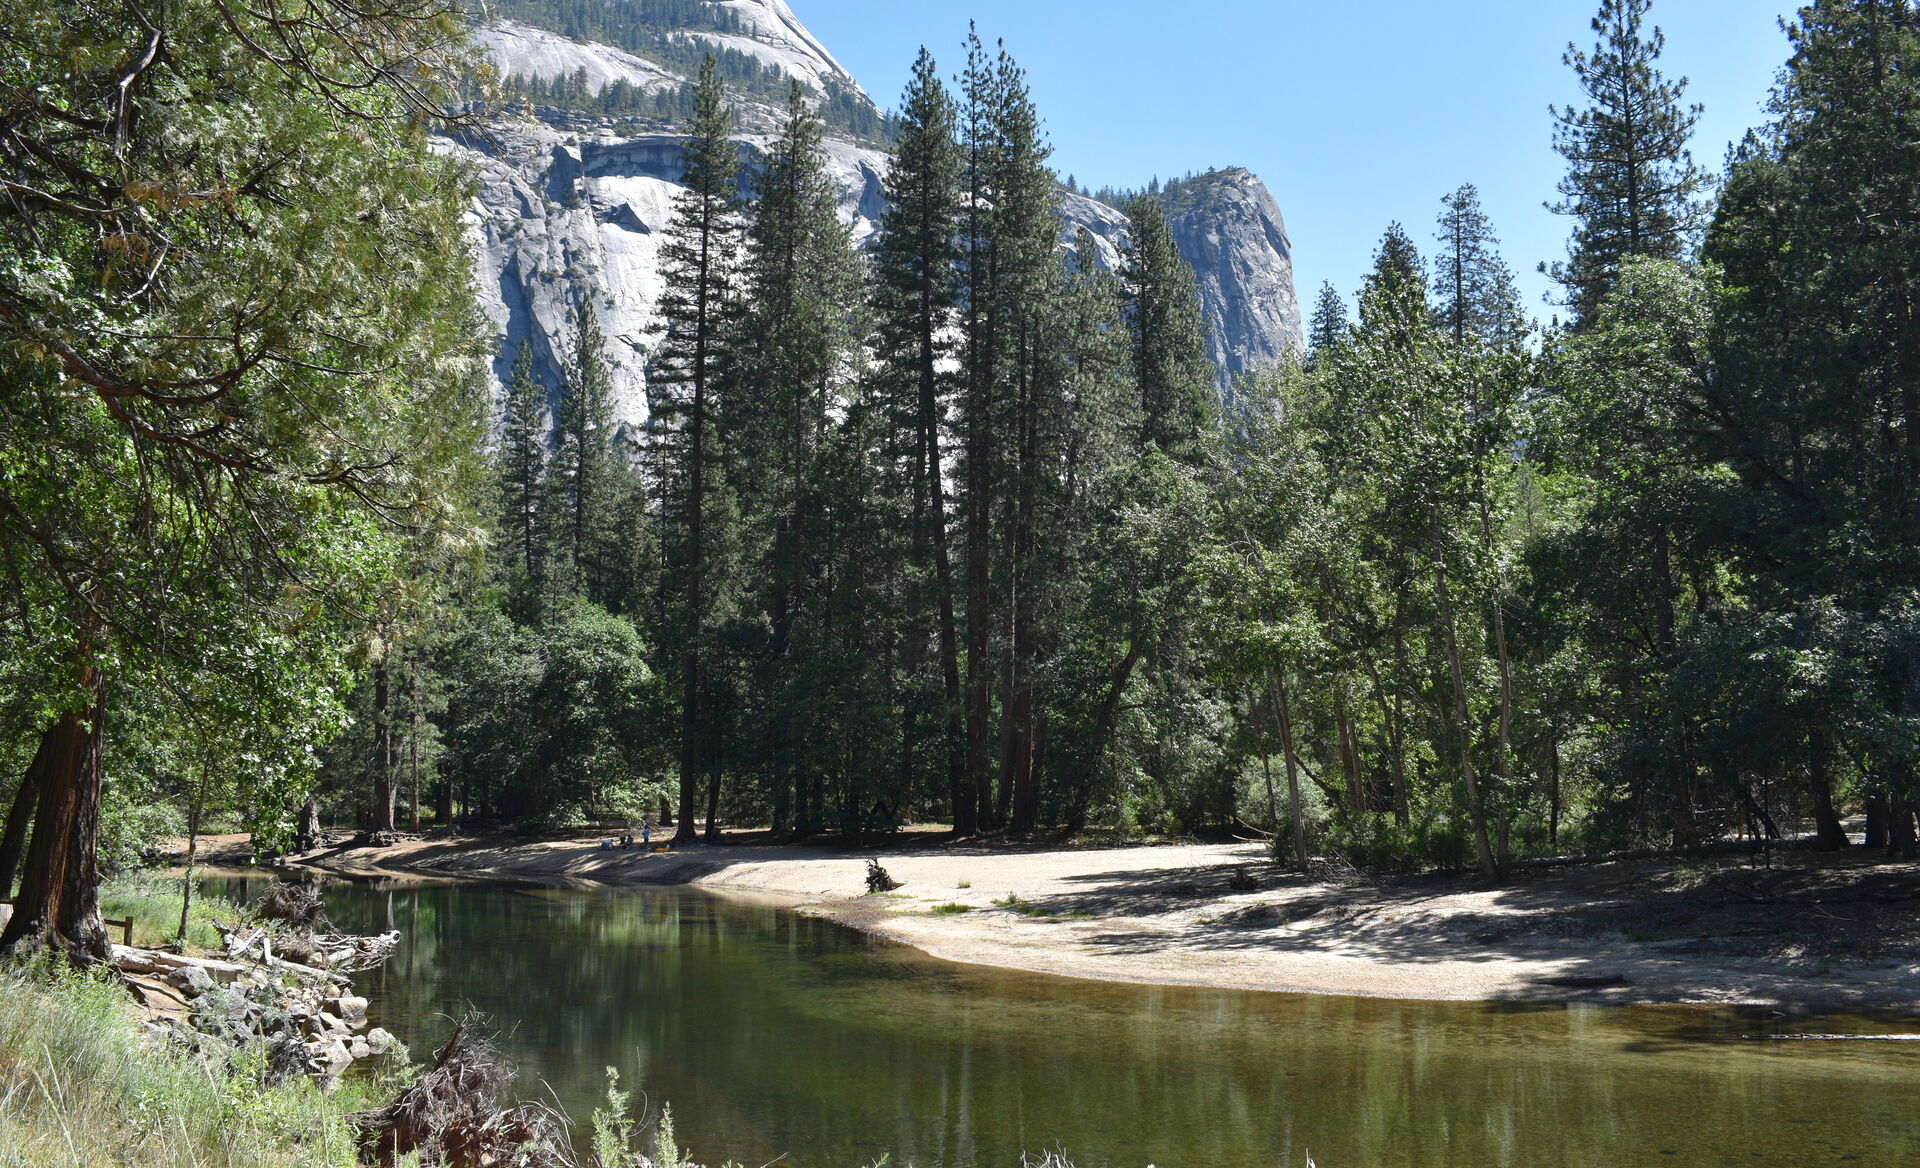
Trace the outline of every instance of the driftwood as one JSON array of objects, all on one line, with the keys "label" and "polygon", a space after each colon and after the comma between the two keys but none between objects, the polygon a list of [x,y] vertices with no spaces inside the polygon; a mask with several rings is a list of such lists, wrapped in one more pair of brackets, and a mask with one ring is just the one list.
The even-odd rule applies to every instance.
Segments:
[{"label": "driftwood", "polygon": [[204,971],[216,982],[233,983],[247,972],[247,966],[235,962],[185,956],[156,950],[134,948],[116,944],[112,949],[113,963],[123,971],[164,976],[185,968],[194,967]]},{"label": "driftwood", "polygon": [[874,859],[869,859],[867,863],[866,882],[869,893],[881,893],[891,891],[900,887],[902,883],[896,880]]},{"label": "driftwood", "polygon": [[[277,935],[273,928],[265,925],[250,930],[216,921],[215,928],[221,933],[227,954],[236,961],[253,961],[306,978],[346,985],[349,979],[344,975],[377,967],[393,955],[402,935],[397,931],[370,937],[334,934]],[[288,956],[276,955],[275,948]],[[289,957],[305,958],[296,962]]]},{"label": "driftwood", "polygon": [[361,1133],[363,1157],[384,1168],[390,1168],[403,1157],[416,1154],[419,1162],[464,1168],[511,1164],[531,1168],[574,1168],[566,1120],[553,1109],[533,1102],[502,1109],[500,1102],[513,1077],[510,1068],[484,1034],[482,1019],[470,1013],[455,1026],[452,1036],[435,1054],[433,1064],[391,1105],[346,1117]]},{"label": "driftwood", "polygon": [[324,923],[324,903],[320,896],[308,886],[290,881],[274,883],[255,905],[256,914],[260,919],[282,921],[296,929],[312,931]]}]

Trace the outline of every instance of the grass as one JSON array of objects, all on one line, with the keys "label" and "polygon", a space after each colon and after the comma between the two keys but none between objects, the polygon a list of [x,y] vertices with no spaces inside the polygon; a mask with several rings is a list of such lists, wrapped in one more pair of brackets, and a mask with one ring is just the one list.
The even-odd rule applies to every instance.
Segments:
[{"label": "grass", "polygon": [[[103,917],[134,920],[133,941],[136,946],[152,947],[172,943],[178,934],[181,902],[181,881],[154,873],[119,873],[101,885],[100,906]],[[230,899],[196,893],[189,917],[187,938],[190,949],[205,952],[220,950],[221,940],[212,923],[216,918],[230,923],[240,919],[243,910]],[[116,942],[119,938],[118,930],[109,930]]]},{"label": "grass", "polygon": [[933,906],[929,911],[935,915],[957,915],[972,911],[972,906],[959,903],[950,902]]},{"label": "grass", "polygon": [[1011,892],[1003,899],[996,899],[991,902],[995,906],[1009,909],[1024,917],[1051,917],[1056,915],[1055,910],[1041,907],[1020,899],[1016,893]]},{"label": "grass", "polygon": [[957,884],[957,888],[962,889],[970,889],[972,885],[971,881],[966,879],[960,879]]},{"label": "grass", "polygon": [[357,1164],[356,1141],[342,1115],[384,1100],[385,1085],[350,1081],[329,1098],[304,1077],[275,1088],[263,1087],[244,1064],[234,1075],[143,1034],[125,991],[113,984],[46,964],[0,972],[0,1168],[336,1168]]}]

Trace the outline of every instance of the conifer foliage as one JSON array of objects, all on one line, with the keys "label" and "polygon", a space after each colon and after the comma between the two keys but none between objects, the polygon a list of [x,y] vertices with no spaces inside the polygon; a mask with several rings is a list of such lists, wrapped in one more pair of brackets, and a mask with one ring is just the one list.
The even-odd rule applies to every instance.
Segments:
[{"label": "conifer foliage", "polygon": [[1701,222],[1700,196],[1708,180],[1692,161],[1687,145],[1703,108],[1683,103],[1687,79],[1669,80],[1657,67],[1666,42],[1659,28],[1646,29],[1645,20],[1653,0],[1604,0],[1591,28],[1599,39],[1590,53],[1569,44],[1564,61],[1573,71],[1588,104],[1554,108],[1554,147],[1569,163],[1551,210],[1575,219],[1570,259],[1549,269],[1565,290],[1576,321],[1588,320],[1617,279],[1627,257],[1678,259],[1688,250]]}]

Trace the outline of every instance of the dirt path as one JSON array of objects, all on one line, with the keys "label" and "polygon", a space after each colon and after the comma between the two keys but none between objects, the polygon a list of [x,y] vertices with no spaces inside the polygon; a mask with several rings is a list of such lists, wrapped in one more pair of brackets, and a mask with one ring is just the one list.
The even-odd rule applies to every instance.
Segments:
[{"label": "dirt path", "polygon": [[[301,857],[300,862],[341,872],[522,879],[567,884],[685,883],[720,892],[766,896],[951,960],[1106,980],[1421,999],[1753,1003],[1789,1006],[1920,1008],[1920,867],[1824,861],[1790,855],[1761,870],[1742,860],[1694,866],[1607,864],[1558,869],[1489,889],[1464,878],[1315,881],[1272,868],[1254,843],[1041,848],[941,844],[911,837],[878,857],[901,887],[883,896],[863,895],[866,857],[809,847],[717,846],[663,854],[600,848],[593,838],[530,843],[498,839],[427,839],[383,849],[331,849]],[[1228,883],[1237,872],[1254,877],[1257,888],[1235,891]]]}]

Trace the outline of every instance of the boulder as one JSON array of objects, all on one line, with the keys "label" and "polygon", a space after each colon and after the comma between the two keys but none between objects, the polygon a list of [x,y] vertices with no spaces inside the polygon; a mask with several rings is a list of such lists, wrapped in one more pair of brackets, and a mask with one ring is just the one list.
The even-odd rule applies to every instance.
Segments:
[{"label": "boulder", "polygon": [[189,997],[197,997],[214,989],[216,984],[212,976],[205,968],[195,965],[186,965],[174,970],[166,975],[166,980]]}]

